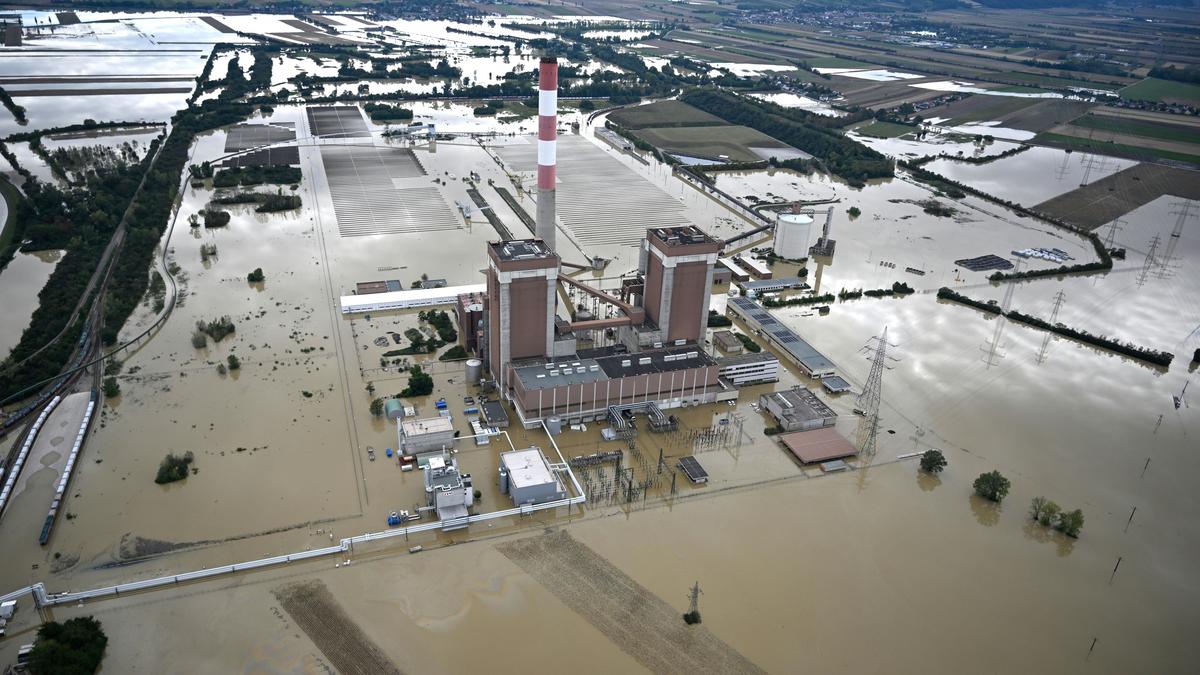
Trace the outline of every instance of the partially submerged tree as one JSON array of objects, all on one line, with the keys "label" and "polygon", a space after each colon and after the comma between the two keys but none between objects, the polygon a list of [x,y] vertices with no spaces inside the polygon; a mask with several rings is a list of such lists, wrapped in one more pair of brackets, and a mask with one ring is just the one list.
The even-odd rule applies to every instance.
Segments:
[{"label": "partially submerged tree", "polygon": [[947,465],[946,459],[941,451],[936,449],[931,449],[923,453],[920,460],[920,468],[925,472],[936,475],[942,471]]},{"label": "partially submerged tree", "polygon": [[978,495],[997,503],[1001,502],[1008,493],[1011,483],[997,471],[993,471],[981,474],[974,482],[973,487]]}]

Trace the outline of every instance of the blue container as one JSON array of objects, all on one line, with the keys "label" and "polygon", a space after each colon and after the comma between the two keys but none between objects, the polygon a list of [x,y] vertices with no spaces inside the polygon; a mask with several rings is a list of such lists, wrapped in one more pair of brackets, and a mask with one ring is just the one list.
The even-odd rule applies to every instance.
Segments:
[{"label": "blue container", "polygon": [[480,410],[476,407],[469,407],[464,410],[464,414],[478,414]]},{"label": "blue container", "polygon": [[393,455],[393,449],[389,447],[389,448],[386,449],[386,456],[390,459]]}]

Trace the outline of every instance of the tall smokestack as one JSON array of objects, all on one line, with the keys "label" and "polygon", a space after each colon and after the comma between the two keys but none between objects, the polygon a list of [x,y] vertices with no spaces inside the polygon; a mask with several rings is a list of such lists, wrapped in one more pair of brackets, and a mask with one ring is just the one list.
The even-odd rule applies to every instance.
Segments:
[{"label": "tall smokestack", "polygon": [[540,62],[539,83],[538,170],[538,194],[535,231],[536,236],[544,240],[550,250],[555,250],[556,218],[556,160],[558,65],[555,57],[543,57]]}]

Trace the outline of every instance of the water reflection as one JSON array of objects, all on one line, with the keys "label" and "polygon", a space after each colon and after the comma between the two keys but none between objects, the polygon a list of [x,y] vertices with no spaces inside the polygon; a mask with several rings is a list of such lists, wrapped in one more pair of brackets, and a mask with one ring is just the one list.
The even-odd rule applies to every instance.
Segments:
[{"label": "water reflection", "polygon": [[916,471],[917,483],[921,490],[925,492],[931,492],[942,484],[941,479],[937,476],[924,471]]},{"label": "water reflection", "polygon": [[982,525],[989,527],[996,525],[999,521],[1002,508],[1000,504],[973,494],[969,497],[971,510],[977,521]]},{"label": "water reflection", "polygon": [[1022,527],[1023,534],[1028,539],[1040,543],[1054,543],[1056,548],[1056,555],[1061,558],[1070,555],[1074,548],[1076,539],[1069,537],[1062,533],[1029,518]]}]

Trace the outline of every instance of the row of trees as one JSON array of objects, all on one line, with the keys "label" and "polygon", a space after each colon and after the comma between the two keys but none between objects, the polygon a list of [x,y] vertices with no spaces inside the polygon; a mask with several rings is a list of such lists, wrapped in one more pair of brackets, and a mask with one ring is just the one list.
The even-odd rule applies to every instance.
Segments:
[{"label": "row of trees", "polygon": [[1031,501],[1030,514],[1031,518],[1042,525],[1051,527],[1073,538],[1078,538],[1084,522],[1083,510],[1077,509],[1070,511],[1064,510],[1054,502],[1038,495]]},{"label": "row of trees", "polygon": [[1168,367],[1175,357],[1173,353],[1135,345],[1102,335],[1095,335],[1085,330],[1072,328],[1061,323],[1054,323],[1014,310],[1004,311],[994,301],[984,302],[970,298],[946,287],[941,287],[937,294],[938,298],[952,301],[967,305],[988,313],[1004,316],[1012,320],[1121,354],[1142,360],[1159,366]]},{"label": "row of trees", "polygon": [[[894,176],[894,166],[891,159],[826,127],[777,112],[770,104],[756,101],[729,92],[707,89],[698,89],[685,94],[679,99],[692,106],[721,118],[732,124],[747,126],[812,155],[827,167],[829,171],[840,176],[853,184],[863,185],[867,179]],[[791,168],[809,168],[812,164],[804,160],[787,160],[779,164]]]}]

